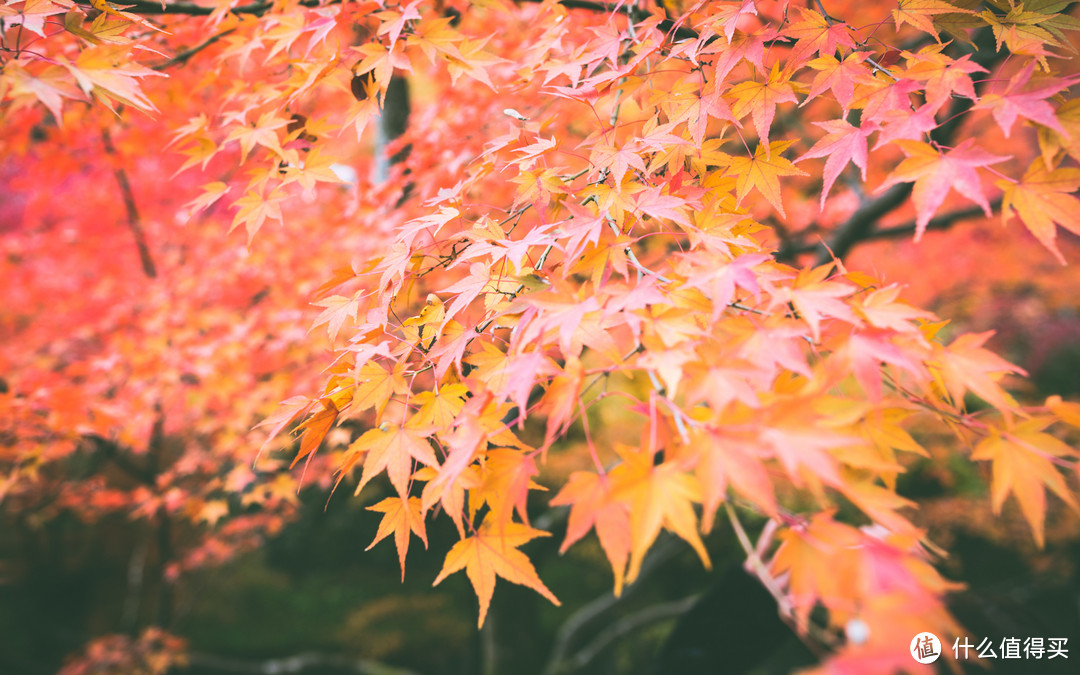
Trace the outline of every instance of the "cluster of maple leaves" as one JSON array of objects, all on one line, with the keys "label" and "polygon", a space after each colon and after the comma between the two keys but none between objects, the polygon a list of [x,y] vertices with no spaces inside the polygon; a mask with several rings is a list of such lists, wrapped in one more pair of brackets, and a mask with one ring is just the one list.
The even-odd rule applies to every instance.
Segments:
[{"label": "cluster of maple leaves", "polygon": [[[180,221],[217,224],[231,206],[230,228],[244,227],[268,288],[280,286],[273,263],[310,267],[329,259],[314,299],[336,354],[317,393],[292,397],[264,421],[269,449],[291,424],[300,436],[294,466],[330,446],[313,474],[357,482],[356,494],[385,474],[393,494],[370,508],[383,516],[376,541],[393,536],[404,572],[410,541],[437,512],[451,518],[460,535],[436,581],[464,569],[478,594],[482,624],[498,577],[530,587],[557,604],[520,546],[547,533],[530,526],[530,496],[551,487],[550,505],[570,507],[564,549],[594,530],[612,566],[616,594],[635,577],[662,529],[681,537],[709,564],[703,539],[720,516],[733,522],[752,568],[796,626],[837,649],[825,667],[872,663],[884,670],[912,665],[900,635],[957,633],[942,600],[951,586],[930,565],[922,531],[901,511],[913,505],[895,491],[907,455],[926,454],[908,429],[934,420],[950,429],[972,460],[989,463],[995,511],[1012,495],[1041,544],[1048,490],[1075,509],[1078,452],[1048,430],[1080,425],[1080,405],[1055,399],[1025,408],[1001,387],[1001,377],[1019,370],[983,347],[988,334],[954,336],[932,315],[902,302],[899,289],[834,263],[801,267],[778,259],[788,239],[805,232],[841,236],[898,208],[913,208],[915,239],[966,201],[1020,223],[1059,259],[1057,227],[1080,234],[1080,103],[1067,94],[1080,78],[1068,57],[1079,22],[1053,0],[902,0],[891,8],[873,3],[688,2],[677,8],[652,3],[528,2],[142,2],[123,8],[58,0],[6,0],[0,9],[0,121],[15,131],[5,147],[24,153],[45,152],[35,134],[78,147],[88,128],[113,128],[129,154],[154,133],[170,139],[188,193]],[[82,398],[116,399],[107,387],[65,395],[65,381],[29,386],[14,345],[3,362],[25,378],[4,406],[52,430],[3,457],[18,469],[65,437],[73,448],[89,433],[138,446],[139,435]],[[386,184],[341,191],[393,77],[408,77],[419,99],[401,146],[411,150]],[[204,311],[187,286],[152,286],[170,295],[143,301],[164,309],[140,338],[175,341],[186,317]],[[579,434],[582,465],[561,485],[545,481],[545,457]],[[292,313],[235,333],[233,340],[307,327]],[[164,414],[135,389],[119,411],[141,411],[143,438]],[[308,352],[279,369],[302,383],[317,375]],[[224,234],[200,230],[197,252],[172,251],[158,256],[210,255]],[[769,517],[754,543],[738,518],[746,509]],[[228,410],[229,429],[252,423],[259,411],[242,405]],[[850,505],[873,525],[858,528],[837,513]],[[27,469],[13,472],[10,488],[35,481]],[[827,626],[812,625],[810,609],[828,609]],[[113,366],[91,360],[84,378]],[[52,359],[40,377],[64,373]],[[837,640],[857,622],[859,639]],[[226,440],[237,454],[243,434]],[[343,441],[339,429],[362,429]]]}]

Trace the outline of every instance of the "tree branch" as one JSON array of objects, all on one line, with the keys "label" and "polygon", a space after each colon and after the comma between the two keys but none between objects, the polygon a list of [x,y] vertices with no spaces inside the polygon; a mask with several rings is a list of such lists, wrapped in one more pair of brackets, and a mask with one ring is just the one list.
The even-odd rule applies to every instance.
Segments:
[{"label": "tree branch", "polygon": [[[986,217],[981,207],[975,206],[946,213],[931,219],[927,225],[926,230],[945,230],[959,222],[973,218]],[[858,243],[886,239],[893,239],[915,234],[917,227],[917,221],[913,219],[903,224],[885,228],[875,229],[859,239]],[[788,255],[792,257],[816,251],[820,248],[820,244],[802,244],[788,250]],[[1002,202],[1000,196],[988,202],[992,211],[998,209]]]},{"label": "tree branch", "polygon": [[156,278],[157,272],[155,264],[151,255],[131,186],[125,171],[118,161],[119,157],[107,128],[102,130],[102,139],[105,152],[114,159],[113,173],[120,188],[127,215],[128,226],[134,238],[140,257],[142,268],[146,276],[150,278]]},{"label": "tree branch", "polygon": [[669,560],[678,550],[677,544],[670,540],[665,540],[646,557],[636,581],[625,588],[620,596],[606,593],[594,599],[572,614],[559,628],[543,675],[555,675],[566,670],[567,660],[565,656],[571,644],[578,633],[608,610],[623,602],[643,586],[642,581]]},{"label": "tree branch", "polygon": [[817,251],[816,265],[827,264],[833,257],[843,260],[854,246],[868,238],[880,219],[901,205],[912,192],[913,183],[902,183],[893,186],[880,197],[863,205],[842,225],[835,232],[827,245],[823,243],[813,246],[811,250]]},{"label": "tree branch", "polygon": [[614,641],[638,629],[663,620],[679,616],[693,607],[700,597],[700,594],[693,594],[681,599],[651,606],[617,620],[600,633],[585,647],[580,650],[564,664],[560,671],[571,672],[584,668]]},{"label": "tree branch", "polygon": [[[214,12],[218,8],[211,6],[204,6],[186,2],[176,2],[163,5],[159,2],[148,0],[131,0],[123,4],[128,6],[129,11],[142,15],[174,15],[207,16]],[[273,5],[269,2],[256,2],[231,8],[230,12],[234,14],[261,14]],[[320,5],[319,0],[301,0],[300,5],[306,7],[316,7]]]},{"label": "tree branch", "polygon": [[332,668],[346,670],[363,675],[417,675],[414,671],[389,665],[368,659],[356,659],[341,655],[307,652],[291,656],[257,661],[198,653],[188,654],[188,661],[191,666],[256,675],[281,675],[291,673],[302,673],[310,669],[323,669]]},{"label": "tree branch", "polygon": [[166,61],[158,65],[152,68],[158,71],[164,70],[175,65],[180,65],[185,63],[191,58],[228,35],[234,32],[236,28],[230,28],[207,39],[203,42],[179,53]]}]

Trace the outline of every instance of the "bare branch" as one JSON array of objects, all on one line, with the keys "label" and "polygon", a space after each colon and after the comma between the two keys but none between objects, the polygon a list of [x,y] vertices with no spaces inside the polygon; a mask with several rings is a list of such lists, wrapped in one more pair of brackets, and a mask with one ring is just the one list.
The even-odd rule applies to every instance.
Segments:
[{"label": "bare branch", "polygon": [[636,630],[657,622],[679,616],[693,607],[700,597],[700,594],[693,594],[682,599],[655,605],[618,619],[599,634],[585,647],[580,650],[566,662],[562,670],[567,673],[579,670],[586,666],[614,641]]},{"label": "bare branch", "polygon": [[[928,222],[926,230],[945,230],[962,221],[986,216],[981,207],[975,206],[950,212],[934,217]],[[859,243],[876,240],[893,239],[913,235],[918,227],[914,219],[899,225],[873,230],[859,239]],[[820,250],[821,244],[803,244],[788,250],[788,255],[792,258],[796,256]],[[988,202],[992,211],[1000,207],[1002,198],[998,197]]]},{"label": "bare branch", "polygon": [[195,46],[181,52],[161,64],[154,66],[154,70],[160,71],[176,65],[180,65],[185,63],[191,58],[236,30],[231,28],[222,32],[212,36],[203,42]]},{"label": "bare branch", "polygon": [[368,659],[356,659],[341,655],[307,652],[292,656],[258,661],[198,653],[188,654],[188,661],[191,666],[255,675],[282,675],[290,673],[302,673],[310,669],[323,668],[332,668],[352,671],[361,675],[418,675],[413,671],[393,666]]},{"label": "bare branch", "polygon": [[620,597],[608,592],[591,601],[568,618],[559,628],[546,666],[543,672],[547,675],[555,675],[566,670],[566,654],[578,633],[610,609],[623,602],[643,586],[642,581],[669,560],[678,551],[678,546],[673,540],[664,540],[646,557],[636,582],[626,587]]},{"label": "bare branch", "polygon": [[[141,217],[136,205],[133,192],[125,170],[117,162],[114,167],[113,172],[120,189],[127,214],[128,226],[132,233],[139,252],[142,268],[147,277],[156,278],[157,270],[149,249],[145,232],[142,226]],[[105,152],[116,159],[118,154],[112,140],[108,129],[104,129],[101,134]]]}]

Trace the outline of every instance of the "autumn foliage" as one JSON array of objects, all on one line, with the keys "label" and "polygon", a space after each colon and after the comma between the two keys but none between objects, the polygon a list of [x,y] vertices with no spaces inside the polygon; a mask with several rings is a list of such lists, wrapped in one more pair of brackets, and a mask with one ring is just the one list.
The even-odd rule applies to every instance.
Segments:
[{"label": "autumn foliage", "polygon": [[[709,566],[706,538],[720,520],[733,526],[748,567],[775,597],[783,617],[823,651],[822,673],[917,670],[907,651],[909,637],[927,629],[950,641],[961,629],[944,607],[953,584],[934,569],[937,551],[896,482],[930,435],[948,435],[952,453],[985,468],[994,512],[1013,500],[1040,546],[1050,498],[1077,510],[1079,403],[1010,394],[1025,373],[986,347],[990,333],[959,334],[937,316],[904,302],[902,286],[852,269],[842,261],[862,241],[924,234],[975,217],[1019,240],[1035,237],[1049,260],[1075,265],[1080,222],[1080,105],[1074,43],[1080,22],[1056,0],[901,0],[897,3],[466,1],[134,1],[5,0],[0,9],[1,190],[19,197],[0,205],[4,238],[0,410],[3,505],[47,516],[66,505],[86,515],[120,510],[166,530],[158,584],[257,545],[292,513],[298,480],[359,494],[379,489],[377,542],[393,539],[404,577],[410,545],[428,545],[427,524],[447,518],[459,533],[434,584],[464,570],[479,600],[482,625],[498,579],[527,586],[558,605],[528,556],[538,513],[568,506],[562,550],[595,535],[610,563],[614,593],[635,582],[661,531],[676,534]],[[400,153],[388,180],[372,183],[370,137],[392,78],[408,78],[415,102],[406,133],[379,152]],[[114,464],[112,478],[84,480],[67,469],[77,457]]]}]

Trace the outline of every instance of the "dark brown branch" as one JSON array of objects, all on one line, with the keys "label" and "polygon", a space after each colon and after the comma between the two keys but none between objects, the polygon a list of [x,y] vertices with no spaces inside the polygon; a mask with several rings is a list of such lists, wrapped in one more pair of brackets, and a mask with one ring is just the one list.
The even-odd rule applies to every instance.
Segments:
[{"label": "dark brown branch", "polygon": [[827,264],[833,258],[844,259],[854,246],[870,237],[879,220],[902,204],[912,192],[913,183],[901,183],[890,188],[882,196],[863,205],[834,233],[828,244],[822,243],[811,248],[818,252],[816,265]]},{"label": "dark brown branch", "polygon": [[[961,221],[976,218],[985,217],[985,213],[982,208],[976,206],[947,213],[933,218],[928,222],[926,230],[944,230]],[[912,220],[904,224],[877,230],[871,235],[870,239],[889,239],[913,235],[917,227],[916,221]],[[991,211],[998,209],[1003,201],[998,197],[989,202]]]},{"label": "dark brown branch", "polygon": [[160,71],[176,65],[180,65],[185,63],[194,56],[217,42],[226,36],[234,32],[236,28],[231,28],[209,38],[203,42],[179,53],[161,64],[154,66],[154,70]]},{"label": "dark brown branch", "polygon": [[127,215],[128,226],[131,231],[140,256],[143,272],[150,278],[156,278],[157,274],[156,267],[150,252],[141,218],[127,174],[118,161],[119,157],[108,129],[104,129],[101,134],[105,152],[114,160],[113,173],[120,188]]},{"label": "dark brown branch", "polygon": [[[986,216],[981,207],[976,206],[949,212],[933,218],[927,224],[926,231],[936,231],[945,230],[957,223],[965,220]],[[918,227],[915,219],[903,224],[885,228],[875,229],[859,239],[858,243],[876,240],[893,239],[913,235]],[[821,244],[804,244],[788,249],[789,258],[819,250]],[[989,202],[992,211],[1001,206],[1000,197]]]},{"label": "dark brown branch", "polygon": [[[202,16],[210,15],[217,8],[212,6],[202,6],[187,2],[166,3],[163,7],[160,2],[155,2],[148,0],[132,0],[124,3],[132,13],[143,15],[159,15],[174,14],[179,15]],[[256,2],[235,7],[230,10],[232,14],[260,14],[271,8],[272,2]],[[310,7],[317,7],[320,3],[316,0],[302,0],[301,6]]]},{"label": "dark brown branch", "polygon": [[368,659],[358,659],[340,655],[312,653],[302,653],[293,656],[256,661],[198,653],[188,654],[188,660],[191,666],[215,670],[255,675],[274,674],[302,673],[315,668],[346,670],[363,675],[417,675],[412,671]]}]

